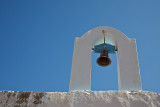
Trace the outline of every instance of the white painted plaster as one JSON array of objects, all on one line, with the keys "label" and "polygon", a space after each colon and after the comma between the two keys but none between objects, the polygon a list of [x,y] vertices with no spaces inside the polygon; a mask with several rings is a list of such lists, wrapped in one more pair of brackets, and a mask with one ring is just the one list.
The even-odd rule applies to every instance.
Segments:
[{"label": "white painted plaster", "polygon": [[13,92],[9,92],[5,91],[7,92],[0,92],[0,107],[160,107],[160,94],[154,92],[144,91],[135,92],[119,91],[89,91],[69,92],[23,92],[17,92],[11,91]]},{"label": "white painted plaster", "polygon": [[73,56],[72,61],[72,67],[70,81],[70,85],[69,89],[70,91],[83,90],[91,90],[91,62],[92,48],[93,46],[98,44],[103,43],[103,37],[102,30],[106,31],[107,32],[105,36],[106,36],[106,42],[116,46],[118,49],[117,55],[118,75],[118,80],[119,90],[126,90],[130,91],[135,90],[142,90],[139,68],[137,52],[136,43],[135,39],[130,39],[121,32],[113,28],[109,27],[98,27],[89,31],[79,38],[76,38],[75,40]]}]

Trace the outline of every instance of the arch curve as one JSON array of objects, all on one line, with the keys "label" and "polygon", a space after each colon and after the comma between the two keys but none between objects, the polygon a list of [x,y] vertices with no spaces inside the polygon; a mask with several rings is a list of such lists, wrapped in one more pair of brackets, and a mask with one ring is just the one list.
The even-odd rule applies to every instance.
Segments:
[{"label": "arch curve", "polygon": [[94,42],[98,39],[103,38],[102,30],[104,30],[106,33],[106,37],[110,40],[108,42],[111,44],[116,46],[116,44],[117,40],[121,40],[120,39],[124,40],[128,40],[129,38],[124,34],[118,30],[114,28],[105,26],[99,26],[101,27],[97,27],[90,30],[80,37],[80,40],[82,38],[83,39],[87,39],[87,40],[92,42],[93,45],[95,45],[101,42],[100,40],[98,43]]}]

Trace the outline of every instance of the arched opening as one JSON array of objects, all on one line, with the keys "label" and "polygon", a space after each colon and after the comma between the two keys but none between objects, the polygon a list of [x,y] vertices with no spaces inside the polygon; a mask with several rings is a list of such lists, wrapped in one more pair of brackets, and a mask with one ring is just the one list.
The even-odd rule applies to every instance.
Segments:
[{"label": "arched opening", "polygon": [[109,54],[109,56],[112,62],[111,65],[107,66],[108,67],[103,67],[99,66],[96,62],[97,58],[101,55],[93,52],[92,53],[92,64],[91,79],[91,90],[94,91],[99,91],[114,90],[118,90],[118,79],[117,64],[117,58],[116,54]]},{"label": "arched opening", "polygon": [[[100,53],[95,53],[93,50],[92,52],[92,56],[91,60],[92,58],[91,67],[91,90],[94,91],[99,91],[114,90],[118,90],[118,80],[117,63],[117,57],[116,53],[112,54],[114,53],[110,54],[110,53],[108,54],[110,59],[111,59],[111,65],[110,65],[106,67],[99,66],[96,61],[98,57],[99,58],[100,57]],[[95,45],[102,44],[104,41],[104,39],[102,35],[100,35],[98,39],[97,37],[93,43],[93,48],[94,46]],[[114,41],[112,37],[111,38],[111,34],[107,34],[106,36],[105,34],[105,39],[106,39],[105,41],[110,44],[114,44]]]}]

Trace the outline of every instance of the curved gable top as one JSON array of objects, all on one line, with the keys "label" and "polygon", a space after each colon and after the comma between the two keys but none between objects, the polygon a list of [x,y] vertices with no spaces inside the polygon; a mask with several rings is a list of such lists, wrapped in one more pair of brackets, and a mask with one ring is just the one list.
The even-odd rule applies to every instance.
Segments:
[{"label": "curved gable top", "polygon": [[94,43],[91,44],[94,45],[99,44],[103,42],[103,36],[102,31],[103,29],[106,33],[106,41],[111,44],[116,46],[117,39],[118,40],[128,40],[129,38],[124,34],[118,30],[114,28],[105,26],[99,26],[101,27],[97,27],[95,28],[90,30],[80,37],[79,39],[85,39]]}]

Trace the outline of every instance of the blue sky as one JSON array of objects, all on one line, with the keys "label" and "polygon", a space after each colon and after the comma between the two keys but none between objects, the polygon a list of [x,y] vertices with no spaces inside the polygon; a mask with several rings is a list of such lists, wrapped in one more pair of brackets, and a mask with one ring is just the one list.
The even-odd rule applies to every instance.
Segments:
[{"label": "blue sky", "polygon": [[[79,37],[89,30],[99,26],[109,26],[118,29],[130,38],[135,38],[137,43],[138,56],[143,90],[148,91],[154,91],[160,93],[160,71],[159,67],[160,55],[159,45],[160,37],[159,30],[160,32],[160,1],[158,0],[111,0],[45,0],[1,0],[0,3],[0,75],[0,79],[1,83],[0,90],[28,91],[41,92],[52,92],[54,91],[67,92],[69,87],[74,41],[75,37]],[[92,53],[92,90],[118,90],[117,66],[116,61],[116,55],[109,55],[112,60],[112,65],[106,68],[99,67],[96,63],[96,60],[100,55]]]}]

